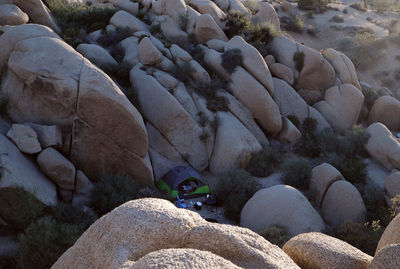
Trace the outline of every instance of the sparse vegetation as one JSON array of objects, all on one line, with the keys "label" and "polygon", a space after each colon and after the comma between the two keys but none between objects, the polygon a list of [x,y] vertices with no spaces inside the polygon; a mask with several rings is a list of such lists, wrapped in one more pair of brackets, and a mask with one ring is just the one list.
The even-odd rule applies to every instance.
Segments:
[{"label": "sparse vegetation", "polygon": [[285,243],[290,239],[290,236],[289,236],[284,228],[279,226],[270,226],[270,227],[266,229],[259,232],[257,233],[260,235],[270,242],[271,243],[276,245],[282,248]]},{"label": "sparse vegetation", "polygon": [[284,153],[283,149],[277,146],[269,145],[265,145],[262,150],[256,153],[252,153],[246,166],[246,170],[254,176],[261,177],[266,177],[270,175],[274,170],[278,168],[283,159],[283,153]]},{"label": "sparse vegetation", "polygon": [[328,5],[328,1],[324,0],[299,0],[298,3],[298,5],[299,9],[312,10],[318,10],[323,7],[325,7]]},{"label": "sparse vegetation", "polygon": [[222,62],[221,64],[224,69],[231,74],[236,70],[236,67],[241,65],[243,60],[243,57],[241,51],[238,49],[232,49],[225,51],[222,55]]},{"label": "sparse vegetation", "polygon": [[300,51],[298,51],[293,54],[293,61],[295,62],[295,66],[298,71],[301,72],[301,71],[304,66],[304,62],[305,56],[304,52]]},{"label": "sparse vegetation", "polygon": [[286,185],[290,185],[297,188],[304,189],[308,188],[311,175],[312,168],[309,160],[305,158],[300,157],[298,158],[292,158],[285,161],[282,165],[282,170],[283,174],[282,176],[282,180]]},{"label": "sparse vegetation", "polygon": [[248,200],[252,197],[254,193],[258,191],[261,187],[256,179],[252,177],[249,173],[244,170],[240,169],[236,169],[228,171],[220,176],[216,187],[215,194],[219,204],[223,205],[224,211],[225,216],[230,219],[239,222],[240,220],[240,214],[243,207]]},{"label": "sparse vegetation", "polygon": [[285,17],[282,21],[282,26],[283,26],[285,30],[295,32],[302,32],[304,29],[304,23],[302,19],[299,15],[291,15],[287,17]]}]

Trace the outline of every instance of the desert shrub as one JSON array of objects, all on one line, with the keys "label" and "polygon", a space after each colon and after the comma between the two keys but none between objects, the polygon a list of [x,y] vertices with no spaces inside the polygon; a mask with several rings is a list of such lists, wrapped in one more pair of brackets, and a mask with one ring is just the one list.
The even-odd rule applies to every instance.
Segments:
[{"label": "desert shrub", "polygon": [[383,189],[375,184],[369,183],[371,184],[354,184],[360,192],[367,210],[367,220],[370,221],[376,220],[380,220],[385,227],[390,221],[390,214],[389,210],[386,205],[385,198],[385,193]]},{"label": "desert shrub", "polygon": [[302,32],[304,28],[304,23],[302,19],[299,15],[291,15],[287,17],[285,17],[283,18],[282,23],[283,28],[288,31],[297,32]]},{"label": "desert shrub", "polygon": [[363,7],[362,6],[361,2],[356,2],[352,4],[349,6],[357,10],[362,11],[363,11],[363,12],[367,10]]},{"label": "desert shrub", "polygon": [[298,3],[298,8],[300,9],[313,10],[318,9],[322,7],[326,7],[328,3],[328,1],[324,0],[299,0]]},{"label": "desert shrub", "polygon": [[99,216],[101,216],[109,212],[120,205],[128,201],[141,198],[150,197],[156,197],[165,199],[169,197],[165,194],[156,189],[152,189],[148,187],[143,186],[136,182],[130,177],[125,175],[118,174],[116,175],[106,175],[96,184],[91,196],[91,206]]},{"label": "desert shrub", "polygon": [[114,64],[103,64],[99,67],[107,74],[118,82],[118,84],[127,89],[130,85],[129,74],[132,67],[131,63],[125,62],[120,62],[122,63]]},{"label": "desert shrub", "polygon": [[337,155],[332,155],[334,156],[325,160],[333,166],[340,171],[344,178],[348,181],[354,184],[361,183],[364,181],[367,174],[366,170],[367,166],[363,159],[357,156],[349,156],[349,157]]},{"label": "desert shrub", "polygon": [[297,128],[301,128],[300,127],[301,124],[299,119],[294,115],[291,115],[287,116],[287,119],[291,121],[291,123],[297,127]]},{"label": "desert shrub", "polygon": [[222,62],[221,64],[224,69],[231,74],[236,70],[236,67],[241,65],[243,60],[243,56],[242,55],[241,50],[237,49],[232,49],[225,51],[222,55]]},{"label": "desert shrub", "polygon": [[72,246],[79,237],[86,229],[85,225],[76,224],[60,223],[50,216],[46,216],[41,218],[29,225],[25,232],[19,236],[19,250],[16,256],[17,263],[20,268],[50,268],[67,249]]},{"label": "desert shrub", "polygon": [[283,153],[284,153],[283,149],[278,146],[269,145],[265,145],[261,151],[251,154],[250,158],[246,166],[246,170],[254,176],[259,177],[266,177],[270,175],[273,171],[273,170],[277,168],[282,161]]},{"label": "desert shrub", "polygon": [[380,224],[379,221],[364,224],[347,221],[338,227],[334,232],[334,236],[350,244],[368,254],[374,256],[377,245],[382,234],[384,229]]},{"label": "desert shrub", "polygon": [[289,159],[282,164],[282,180],[284,184],[290,185],[296,188],[307,189],[309,185],[309,181],[311,176],[311,172],[312,168],[309,160],[305,158],[300,157],[294,158]]},{"label": "desert shrub", "polygon": [[[5,96],[0,96],[0,114],[6,114],[8,109],[9,102],[9,98]],[[0,84],[1,86],[1,82],[0,80]]]},{"label": "desert shrub", "polygon": [[392,205],[389,211],[390,213],[390,220],[395,217],[400,213],[400,194],[391,199],[392,203]]},{"label": "desert shrub", "polygon": [[150,27],[150,32],[153,36],[154,35],[161,33],[161,24],[159,23],[157,24],[155,24]]},{"label": "desert shrub", "polygon": [[251,27],[252,23],[249,17],[237,11],[230,11],[226,19],[226,27],[225,32],[229,39],[237,35],[242,35],[245,31]]},{"label": "desert shrub", "polygon": [[258,7],[258,1],[254,0],[247,0],[243,2],[244,5],[253,15],[257,13]]},{"label": "desert shrub", "polygon": [[1,28],[0,30],[0,37],[3,33],[4,35],[4,32]]},{"label": "desert shrub", "polygon": [[224,213],[226,217],[232,220],[240,222],[240,214],[242,209],[245,204],[261,187],[257,180],[253,177],[246,171],[242,169],[235,169],[226,172],[219,177],[218,180],[215,191],[215,195],[219,204],[223,205],[224,209]]},{"label": "desert shrub", "polygon": [[129,27],[115,27],[117,28],[113,31],[108,32],[104,30],[102,36],[99,37],[97,41],[101,46],[110,48],[118,44],[123,40],[131,36]]},{"label": "desert shrub", "polygon": [[17,262],[14,257],[1,257],[0,255],[0,269],[13,269],[17,268]]},{"label": "desert shrub", "polygon": [[293,61],[295,62],[295,66],[298,71],[301,72],[301,71],[304,66],[304,62],[305,56],[304,52],[300,51],[298,51],[293,54]]},{"label": "desert shrub", "polygon": [[217,78],[213,78],[210,82],[195,81],[189,78],[189,84],[192,89],[197,93],[202,96],[207,100],[207,107],[210,111],[214,112],[219,111],[228,111],[229,101],[226,97],[217,95],[219,91],[225,87],[225,83],[221,80]]},{"label": "desert shrub", "polygon": [[75,3],[71,4],[62,0],[45,0],[48,6],[57,19],[60,26],[63,30],[62,37],[66,42],[75,47],[84,41],[85,33],[106,27],[107,23],[115,13],[117,9],[93,7],[80,3]]},{"label": "desert shrub", "polygon": [[271,243],[276,245],[282,248],[283,246],[290,238],[285,229],[285,228],[278,226],[271,226],[266,229],[259,232],[257,233],[260,235],[265,238],[265,239]]},{"label": "desert shrub", "polygon": [[311,35],[311,36],[315,36],[319,33],[319,29],[316,28],[312,25],[308,25],[307,28],[307,33]]},{"label": "desert shrub", "polygon": [[191,64],[189,62],[185,62],[182,64],[178,65],[174,65],[174,66],[170,72],[172,76],[184,83],[187,84],[191,82],[191,74],[195,71]]}]

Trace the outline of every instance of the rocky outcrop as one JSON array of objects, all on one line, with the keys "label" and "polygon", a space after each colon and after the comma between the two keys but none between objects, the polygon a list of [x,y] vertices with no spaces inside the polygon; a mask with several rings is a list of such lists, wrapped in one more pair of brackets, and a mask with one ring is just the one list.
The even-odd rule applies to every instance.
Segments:
[{"label": "rocky outcrop", "polygon": [[21,10],[21,9],[14,5],[10,4],[1,4],[1,1],[0,3],[0,25],[19,25],[27,23],[29,19],[28,15]]},{"label": "rocky outcrop", "polygon": [[377,247],[375,255],[376,254],[377,254],[384,248],[392,244],[400,244],[400,214],[398,214],[389,224],[386,228],[379,241]]},{"label": "rocky outcrop", "polygon": [[394,172],[387,177],[384,182],[384,186],[386,197],[387,202],[390,207],[391,203],[390,199],[391,199],[400,194],[400,172]]},{"label": "rocky outcrop", "polygon": [[66,150],[68,158],[91,178],[96,180],[106,173],[115,173],[123,171],[144,184],[153,185],[152,170],[147,158],[147,135],[141,115],[129,101],[118,87],[109,77],[61,40],[49,29],[43,26],[33,25],[24,25],[10,28],[0,38],[0,46],[5,48],[0,55],[0,68],[7,67],[6,76],[2,85],[2,92],[8,96],[9,102],[8,115],[16,122],[30,122],[61,127],[64,134],[71,136],[70,147]]},{"label": "rocky outcrop", "polygon": [[393,131],[400,131],[400,120],[398,116],[400,112],[400,101],[393,97],[389,96],[382,96],[375,101],[373,105],[369,114],[368,121],[371,124],[375,122],[379,122],[383,124],[388,128]]},{"label": "rocky outcrop", "polygon": [[400,244],[393,244],[385,247],[376,255],[368,266],[367,269],[395,269],[400,268]]},{"label": "rocky outcrop", "polygon": [[[153,264],[148,260],[159,251],[176,252],[172,250],[168,251],[162,249],[172,249],[176,248],[200,250],[211,252],[210,259],[215,260],[217,255],[220,261],[229,262],[243,268],[280,268],[290,269],[299,268],[282,250],[268,242],[258,235],[246,229],[227,225],[208,223],[196,213],[183,209],[178,209],[170,202],[158,199],[139,199],[124,204],[95,222],[70,249],[66,251],[52,267],[52,269],[65,268],[124,268],[131,266],[141,266],[146,259],[149,264]],[[207,267],[212,268],[213,262]],[[177,256],[171,255],[171,259]]]},{"label": "rocky outcrop", "polygon": [[365,269],[372,259],[372,257],[362,252],[356,248],[345,242],[330,236],[320,233],[305,233],[292,238],[283,246],[283,250],[302,268],[306,269],[327,268],[356,269]]},{"label": "rocky outcrop", "polygon": [[196,22],[195,30],[195,34],[196,38],[199,43],[206,44],[208,40],[217,39],[224,41],[228,41],[228,39],[225,34],[210,15],[206,14],[197,17]]},{"label": "rocky outcrop", "polygon": [[39,153],[42,149],[40,144],[38,140],[38,137],[36,133],[30,126],[22,124],[13,124],[10,129],[7,133],[7,137],[11,139],[22,152],[29,154],[34,154]]},{"label": "rocky outcrop", "polygon": [[276,225],[283,227],[289,235],[293,236],[301,233],[313,231],[321,231],[325,229],[324,223],[320,216],[303,195],[299,191],[292,187],[284,185],[278,185],[270,188],[260,190],[246,203],[241,212],[241,226],[246,227],[257,232],[264,230],[271,226]]},{"label": "rocky outcrop", "polygon": [[335,182],[343,178],[342,174],[334,167],[327,163],[322,164],[317,166],[313,168],[310,181],[310,191],[314,198],[317,205],[320,206],[326,193],[331,185]]}]

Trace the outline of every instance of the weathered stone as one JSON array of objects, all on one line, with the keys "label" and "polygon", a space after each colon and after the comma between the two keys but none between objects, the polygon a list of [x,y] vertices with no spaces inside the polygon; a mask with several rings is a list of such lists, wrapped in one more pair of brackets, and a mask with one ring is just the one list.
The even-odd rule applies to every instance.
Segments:
[{"label": "weathered stone", "polygon": [[78,52],[98,66],[107,65],[105,64],[111,65],[115,65],[119,64],[117,62],[105,49],[98,45],[94,44],[80,44],[76,49]]},{"label": "weathered stone", "polygon": [[38,139],[42,148],[52,147],[62,147],[63,143],[62,138],[62,132],[60,128],[58,126],[54,125],[42,125],[31,123],[25,123],[28,125],[37,133]]},{"label": "weathered stone", "polygon": [[382,249],[392,244],[400,244],[400,214],[398,214],[389,224],[386,228],[380,239],[376,250],[375,255],[379,253]]},{"label": "weathered stone", "polygon": [[343,179],[342,174],[334,167],[327,163],[323,163],[313,168],[310,181],[310,190],[315,200],[316,204],[320,207],[324,197],[330,186],[335,182],[339,180]]},{"label": "weathered stone", "polygon": [[289,120],[285,117],[282,120],[282,129],[279,135],[279,140],[290,144],[294,144],[299,141],[302,135],[301,133],[295,125]]},{"label": "weathered stone", "polygon": [[367,269],[396,269],[400,268],[400,244],[393,244],[385,247],[376,255],[368,266]]},{"label": "weathered stone", "polygon": [[195,33],[197,41],[203,44],[205,44],[210,40],[215,39],[219,39],[223,41],[228,41],[228,40],[225,34],[210,15],[206,14],[204,14],[196,18],[197,19],[195,29]]},{"label": "weathered stone", "polygon": [[7,133],[7,137],[11,139],[22,152],[29,154],[35,154],[41,151],[42,149],[40,144],[36,133],[30,126],[22,124],[13,124],[9,131]]},{"label": "weathered stone", "polygon": [[29,19],[28,15],[25,13],[18,7],[14,5],[10,4],[1,4],[1,1],[0,3],[0,25],[18,25],[27,23]]},{"label": "weathered stone", "polygon": [[389,96],[382,96],[377,99],[374,103],[369,114],[368,120],[369,124],[376,122],[380,122],[384,124],[388,128],[393,131],[400,131],[400,120],[398,116],[400,112],[400,101],[393,97]]}]

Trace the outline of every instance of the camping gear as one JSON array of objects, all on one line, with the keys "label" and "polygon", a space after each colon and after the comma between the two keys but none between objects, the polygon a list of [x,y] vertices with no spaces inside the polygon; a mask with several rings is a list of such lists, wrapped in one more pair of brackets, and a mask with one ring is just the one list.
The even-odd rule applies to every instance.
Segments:
[{"label": "camping gear", "polygon": [[192,198],[204,196],[211,193],[209,187],[202,178],[199,173],[189,166],[177,166],[164,175],[162,179],[160,179],[157,185],[160,190],[166,190],[174,198],[179,197],[186,198]]},{"label": "camping gear", "polygon": [[178,195],[177,200],[175,203],[175,206],[179,207],[177,208],[182,208],[186,209],[187,207],[186,203],[185,203],[184,199],[180,199]]},{"label": "camping gear", "polygon": [[194,204],[194,208],[197,210],[201,210],[202,208],[202,203],[201,202],[197,202]]},{"label": "camping gear", "polygon": [[207,205],[212,205],[212,206],[216,205],[217,202],[216,198],[212,195],[207,194],[206,198],[204,202]]}]

